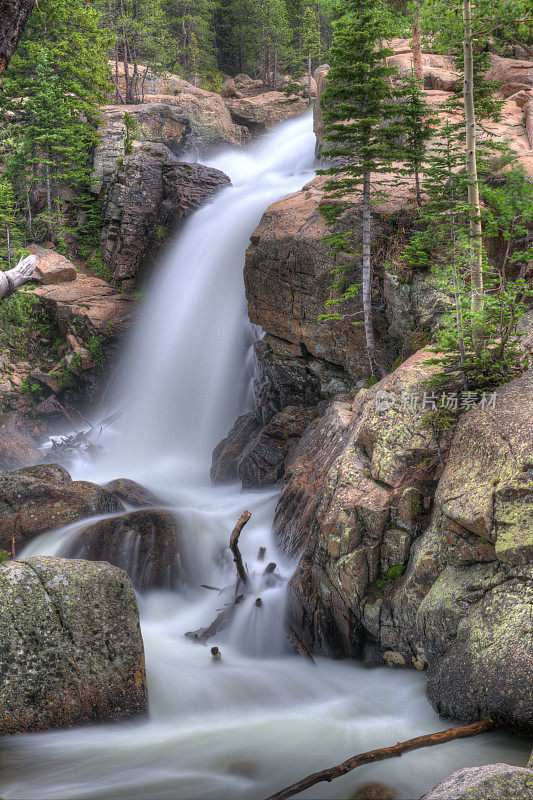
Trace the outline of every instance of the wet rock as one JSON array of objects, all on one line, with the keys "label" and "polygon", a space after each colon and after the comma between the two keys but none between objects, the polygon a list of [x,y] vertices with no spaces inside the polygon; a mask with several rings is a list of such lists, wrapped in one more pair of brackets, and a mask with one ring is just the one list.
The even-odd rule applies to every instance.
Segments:
[{"label": "wet rock", "polygon": [[20,469],[0,478],[0,548],[10,551],[13,537],[17,553],[29,541],[37,535],[92,516],[123,511],[123,506],[115,496],[99,486],[85,481],[71,481],[67,473],[55,464]]},{"label": "wet rock", "polygon": [[322,373],[312,371],[315,364],[308,359],[290,354],[282,355],[273,351],[265,338],[254,342],[254,351],[256,362],[256,378],[254,387],[257,405],[261,410],[263,422],[267,422],[278,412],[289,406],[299,405],[304,406],[316,405],[328,390],[327,380],[321,383]]},{"label": "wet rock", "polygon": [[394,790],[389,787],[379,783],[366,783],[355,790],[350,796],[350,800],[394,800],[399,796]]},{"label": "wet rock", "polygon": [[316,407],[289,406],[277,414],[271,419],[245,451],[238,463],[237,473],[245,488],[261,488],[275,483],[282,478],[285,468],[285,464],[295,445],[299,440],[308,426],[317,415]]},{"label": "wet rock", "polygon": [[533,770],[500,763],[491,765],[466,768],[455,772],[428,792],[421,800],[475,800],[520,800],[533,796]]},{"label": "wet rock", "polygon": [[124,157],[122,164],[112,179],[108,180],[104,201],[102,239],[104,260],[111,268],[114,278],[121,281],[131,279],[152,265],[163,243],[177,231],[183,220],[212,194],[231,182],[221,171],[200,165],[179,162],[164,144],[134,143],[132,154]]},{"label": "wet rock", "polygon": [[0,735],[46,730],[105,721],[119,721],[147,713],[147,695],[143,646],[134,589],[124,572],[108,564],[98,564],[47,557],[36,557],[5,563],[0,569],[0,604],[6,613],[0,615]]},{"label": "wet rock", "polygon": [[116,479],[105,484],[103,488],[115,495],[120,501],[135,507],[149,507],[166,505],[158,496],[145,487],[130,479]]},{"label": "wet rock", "polygon": [[61,555],[68,558],[79,558],[91,561],[106,561],[124,570],[130,578],[138,591],[146,591],[157,588],[177,589],[187,582],[187,571],[178,522],[169,511],[158,509],[131,512],[120,516],[100,520],[83,528],[62,548]]},{"label": "wet rock", "polygon": [[233,427],[226,437],[217,445],[213,452],[210,476],[215,483],[229,481],[237,479],[237,467],[244,452],[261,428],[261,415],[256,411],[252,411],[237,418]]},{"label": "wet rock", "polygon": [[7,472],[23,467],[38,463],[42,460],[42,455],[32,434],[26,422],[20,415],[13,413],[5,413],[0,415],[0,471]]}]

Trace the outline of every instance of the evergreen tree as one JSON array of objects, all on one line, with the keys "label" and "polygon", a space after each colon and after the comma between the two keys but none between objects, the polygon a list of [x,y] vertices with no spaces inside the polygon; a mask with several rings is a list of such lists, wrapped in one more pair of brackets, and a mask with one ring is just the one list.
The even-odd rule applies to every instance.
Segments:
[{"label": "evergreen tree", "polygon": [[5,176],[0,178],[0,268],[9,270],[18,262],[22,255],[23,243],[23,235],[20,229],[18,217],[16,210],[12,185]]},{"label": "evergreen tree", "polygon": [[312,102],[311,84],[313,59],[320,54],[320,42],[319,19],[316,7],[310,6],[306,6],[302,19],[300,27],[300,35],[302,59],[306,69],[308,81],[308,102],[310,106]]},{"label": "evergreen tree", "polygon": [[16,146],[7,159],[8,173],[20,199],[19,206],[26,202],[31,226],[31,194],[39,206],[39,196],[44,196],[44,217],[48,238],[55,239],[64,223],[63,210],[69,189],[82,194],[88,185],[90,173],[90,151],[96,142],[99,117],[98,107],[105,99],[109,74],[106,61],[109,38],[100,28],[98,12],[79,0],[41,0],[41,4],[32,15],[24,36],[5,76],[1,101],[4,121]]},{"label": "evergreen tree", "polygon": [[[379,174],[390,169],[398,154],[397,93],[389,80],[395,70],[385,62],[391,51],[380,46],[384,31],[376,0],[346,0],[346,14],[334,25],[334,41],[331,51],[331,68],[323,98],[325,129],[325,139],[330,143],[325,155],[335,161],[325,172],[333,177],[326,183],[326,198],[322,210],[327,223],[334,226],[347,208],[346,194],[358,194],[362,210],[362,297],[366,345],[372,374],[379,378],[386,373],[376,351],[372,311],[371,236],[370,218],[371,202],[375,202],[379,195],[375,188],[379,181]],[[335,253],[350,252],[354,260],[357,253],[353,246],[354,232],[340,233],[336,231],[327,238]],[[350,286],[340,299],[352,297],[357,287]],[[326,314],[324,319],[340,319],[342,314]]]},{"label": "evergreen tree", "polygon": [[398,107],[398,116],[401,121],[403,136],[402,160],[403,166],[398,168],[398,174],[403,175],[413,175],[415,183],[415,194],[418,207],[422,205],[421,177],[426,157],[428,142],[435,133],[437,122],[436,117],[426,99],[418,77],[413,69],[405,79],[403,96],[400,100]]}]

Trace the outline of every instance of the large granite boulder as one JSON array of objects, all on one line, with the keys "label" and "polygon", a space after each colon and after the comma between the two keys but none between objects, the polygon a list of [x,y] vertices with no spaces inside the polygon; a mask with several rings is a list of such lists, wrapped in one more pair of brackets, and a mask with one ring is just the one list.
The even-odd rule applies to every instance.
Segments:
[{"label": "large granite boulder", "polygon": [[73,481],[65,470],[57,465],[43,465],[18,470],[0,478],[0,548],[10,551],[13,541],[17,552],[35,536],[96,515],[119,512],[123,510],[123,506],[115,496],[101,487],[85,481]]},{"label": "large granite boulder", "polygon": [[465,768],[455,772],[428,792],[421,800],[524,800],[533,796],[533,771],[529,769],[500,763],[483,766]]},{"label": "large granite boulder", "polygon": [[533,613],[533,567],[505,567],[494,561],[486,564],[458,567],[448,566],[433,585],[418,609],[417,622],[429,663],[427,690],[428,699],[441,715],[464,721],[491,718],[498,724],[528,733],[533,729],[529,673],[533,654],[531,621]]},{"label": "large granite boulder", "polygon": [[176,518],[168,511],[155,508],[135,511],[118,516],[102,519],[83,528],[62,547],[60,555],[67,558],[82,559],[93,561],[106,561],[124,570],[137,590],[142,592],[157,588],[178,589],[188,582],[188,570],[187,557]]},{"label": "large granite boulder", "polygon": [[161,247],[179,228],[183,220],[219,189],[230,184],[229,178],[218,170],[200,165],[179,162],[165,145],[143,142],[132,145],[133,152],[125,157],[113,178],[109,179],[104,196],[102,239],[104,260],[109,266],[116,281],[134,283],[131,281],[153,264]]},{"label": "large granite boulder", "polygon": [[135,596],[132,585],[124,572],[108,564],[99,564],[45,557],[6,562],[0,569],[0,674],[0,735],[29,732],[106,721],[119,721],[147,713],[147,696],[143,645]]}]

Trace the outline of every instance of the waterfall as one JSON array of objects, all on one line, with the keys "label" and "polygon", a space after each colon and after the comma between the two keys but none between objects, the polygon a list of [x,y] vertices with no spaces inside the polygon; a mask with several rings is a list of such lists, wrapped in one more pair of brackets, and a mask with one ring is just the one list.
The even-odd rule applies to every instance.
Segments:
[{"label": "waterfall", "polygon": [[[260,800],[295,780],[356,753],[447,727],[426,703],[424,676],[414,671],[375,669],[318,658],[315,667],[290,651],[284,638],[285,582],[294,567],[275,550],[270,531],[278,492],[243,492],[239,486],[211,487],[209,479],[210,451],[250,402],[250,369],[247,354],[256,333],[247,321],[242,275],[245,252],[251,233],[269,204],[296,191],[312,177],[314,141],[309,113],[284,124],[249,151],[226,152],[209,163],[227,173],[233,182],[190,218],[155,273],[144,310],[127,348],[110,404],[123,409],[119,422],[105,432],[103,457],[76,466],[74,477],[102,482],[124,476],[142,481],[176,508],[192,574],[190,589],[182,592],[160,591],[138,595],[149,683],[150,713],[148,720],[14,737],[3,741],[0,793],[13,800]],[[327,786],[314,787],[303,798],[346,798],[361,784],[379,781],[391,787],[399,798],[416,798],[460,766],[496,762],[519,763],[525,752],[518,752],[515,741],[496,734],[418,752],[363,768]],[[212,662],[209,649],[184,637],[186,631],[210,624],[225,598],[199,587],[201,583],[223,587],[234,579],[234,566],[225,549],[233,524],[246,507],[253,514],[241,537],[241,549],[253,578],[253,594],[241,605],[231,627],[212,640],[221,648],[222,661]],[[59,554],[78,532],[79,524],[37,538],[25,552]],[[269,560],[277,564],[275,580],[262,576]],[[257,560],[259,547],[267,547],[266,561]]]}]

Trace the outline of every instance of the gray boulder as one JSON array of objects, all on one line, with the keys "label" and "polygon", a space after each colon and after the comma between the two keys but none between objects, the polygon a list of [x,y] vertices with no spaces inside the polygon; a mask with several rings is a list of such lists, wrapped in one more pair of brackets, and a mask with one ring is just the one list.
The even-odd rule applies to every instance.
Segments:
[{"label": "gray boulder", "polygon": [[0,616],[0,735],[37,731],[103,721],[118,721],[144,714],[148,708],[143,645],[134,590],[124,571],[105,563],[94,563],[48,557],[35,557],[6,563],[0,569],[0,606],[3,612]]},{"label": "gray boulder", "polygon": [[461,769],[455,772],[428,792],[421,800],[527,800],[533,797],[533,770],[500,763],[491,765]]}]

